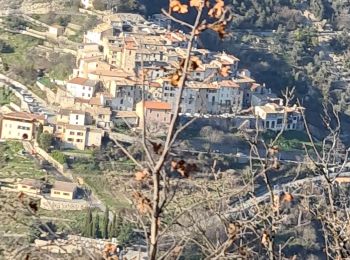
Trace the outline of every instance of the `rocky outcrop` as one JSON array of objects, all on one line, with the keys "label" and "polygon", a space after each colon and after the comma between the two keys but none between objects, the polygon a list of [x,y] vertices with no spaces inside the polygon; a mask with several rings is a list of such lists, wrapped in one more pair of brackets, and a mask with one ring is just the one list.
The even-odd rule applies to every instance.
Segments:
[{"label": "rocky outcrop", "polygon": [[61,11],[64,9],[65,2],[67,2],[67,0],[53,0],[49,1],[45,0],[13,0],[9,1],[5,0],[0,0],[0,15],[4,15],[17,13],[34,14],[43,14],[48,13],[54,11],[54,12]]}]

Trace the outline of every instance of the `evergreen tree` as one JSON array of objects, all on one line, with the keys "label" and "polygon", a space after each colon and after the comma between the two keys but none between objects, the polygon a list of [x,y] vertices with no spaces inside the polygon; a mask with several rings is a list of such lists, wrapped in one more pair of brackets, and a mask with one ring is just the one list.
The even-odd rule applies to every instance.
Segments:
[{"label": "evergreen tree", "polygon": [[49,151],[51,144],[52,146],[53,140],[53,135],[49,133],[42,133],[40,136],[39,140],[39,144],[41,148],[45,150],[47,152]]},{"label": "evergreen tree", "polygon": [[93,222],[92,213],[90,208],[88,208],[86,216],[84,225],[82,234],[86,237],[92,237],[93,233]]},{"label": "evergreen tree", "polygon": [[94,220],[93,225],[93,234],[94,232],[93,237],[96,238],[100,238],[101,235],[100,232],[101,234],[100,229],[100,225],[99,214],[97,213]]},{"label": "evergreen tree", "polygon": [[43,126],[41,123],[38,127],[36,134],[36,140],[39,141],[40,140],[40,136],[43,132]]},{"label": "evergreen tree", "polygon": [[109,218],[109,209],[107,206],[106,208],[103,220],[102,227],[102,238],[108,238],[108,234]]},{"label": "evergreen tree", "polygon": [[109,225],[108,234],[109,238],[111,238],[115,237],[114,233],[116,221],[116,215],[114,212],[113,216],[112,221]]},{"label": "evergreen tree", "polygon": [[126,223],[121,226],[120,231],[117,238],[120,243],[125,245],[126,244],[132,239],[133,231],[133,227],[130,223]]}]

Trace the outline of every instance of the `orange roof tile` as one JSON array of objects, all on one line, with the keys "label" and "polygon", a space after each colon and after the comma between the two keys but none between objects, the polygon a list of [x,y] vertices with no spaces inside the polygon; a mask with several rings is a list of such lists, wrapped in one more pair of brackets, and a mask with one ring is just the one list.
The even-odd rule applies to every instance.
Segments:
[{"label": "orange roof tile", "polygon": [[74,78],[68,81],[68,83],[83,85],[88,79],[79,77],[75,77],[77,78]]},{"label": "orange roof tile", "polygon": [[101,103],[101,99],[98,97],[92,97],[89,102],[90,105],[103,105]]},{"label": "orange roof tile", "polygon": [[151,109],[166,110],[171,110],[171,105],[169,103],[165,102],[149,101],[145,101],[144,103],[144,107],[147,109]]},{"label": "orange roof tile", "polygon": [[45,116],[43,115],[39,115],[33,114],[26,112],[9,112],[11,113],[4,114],[3,117],[7,119],[18,119],[30,121],[40,120],[44,120],[45,118]]},{"label": "orange roof tile", "polygon": [[162,87],[160,83],[156,82],[150,82],[149,85],[150,87],[161,88]]}]

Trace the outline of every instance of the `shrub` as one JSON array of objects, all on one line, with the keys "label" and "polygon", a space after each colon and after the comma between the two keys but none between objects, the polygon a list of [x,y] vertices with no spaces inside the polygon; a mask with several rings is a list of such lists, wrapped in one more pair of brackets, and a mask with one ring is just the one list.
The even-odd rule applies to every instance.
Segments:
[{"label": "shrub", "polygon": [[52,152],[51,155],[55,160],[62,164],[66,163],[67,159],[66,155],[65,155],[61,152],[56,150]]}]

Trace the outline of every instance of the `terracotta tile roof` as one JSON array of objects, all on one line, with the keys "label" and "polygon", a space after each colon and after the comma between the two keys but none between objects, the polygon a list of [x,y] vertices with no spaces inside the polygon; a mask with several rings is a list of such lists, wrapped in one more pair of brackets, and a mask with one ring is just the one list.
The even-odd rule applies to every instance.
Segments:
[{"label": "terracotta tile roof", "polygon": [[80,110],[66,109],[60,109],[58,113],[58,114],[63,115],[69,116],[70,114],[74,114],[85,115],[85,112]]},{"label": "terracotta tile roof", "polygon": [[88,104],[89,102],[89,100],[87,99],[79,98],[75,98],[74,102],[75,100],[75,103],[84,103]]},{"label": "terracotta tile roof", "polygon": [[89,104],[92,105],[96,105],[101,106],[101,104],[102,106],[100,97],[93,97],[89,100]]},{"label": "terracotta tile roof", "polygon": [[86,131],[86,127],[81,125],[75,125],[67,124],[65,126],[67,131],[68,130],[75,130]]},{"label": "terracotta tile roof", "polygon": [[68,81],[68,83],[83,85],[88,79],[86,78],[77,77],[75,78],[74,78]]},{"label": "terracotta tile roof", "polygon": [[150,101],[146,101],[144,102],[144,106],[146,109],[150,109],[165,110],[171,110],[171,106],[170,104],[166,102]]},{"label": "terracotta tile roof", "polygon": [[43,115],[39,115],[33,114],[26,112],[11,112],[6,114],[5,115],[4,113],[3,118],[8,119],[17,119],[29,121],[41,120],[45,120],[45,116]]},{"label": "terracotta tile roof", "polygon": [[150,82],[149,86],[151,87],[160,88],[162,87],[160,83],[156,82]]},{"label": "terracotta tile roof", "polygon": [[55,182],[52,189],[60,191],[70,192],[74,192],[77,187],[77,185],[73,183],[68,182],[56,181]]},{"label": "terracotta tile roof", "polygon": [[98,133],[103,134],[104,132],[102,129],[94,127],[91,127],[87,130],[90,132],[94,133]]},{"label": "terracotta tile roof", "polygon": [[18,183],[24,185],[25,185],[37,188],[40,188],[42,185],[41,181],[38,180],[25,178],[26,179],[24,179]]},{"label": "terracotta tile roof", "polygon": [[138,117],[135,111],[116,111],[116,117],[119,118],[134,118]]},{"label": "terracotta tile roof", "polygon": [[227,87],[239,88],[239,85],[235,82],[231,80],[224,80],[217,83],[220,85],[218,86]]},{"label": "terracotta tile roof", "polygon": [[108,107],[96,107],[94,108],[87,108],[86,111],[87,112],[93,115],[111,115],[112,113],[110,108]]}]

